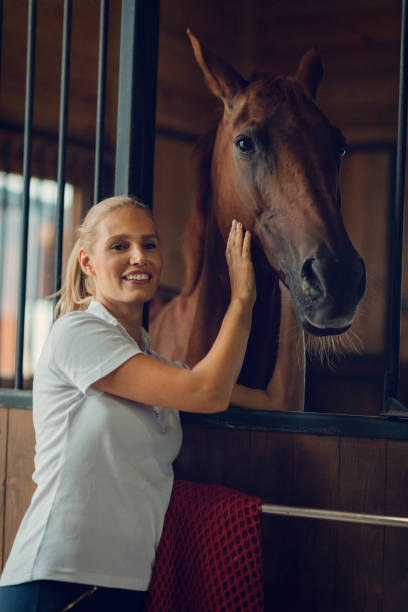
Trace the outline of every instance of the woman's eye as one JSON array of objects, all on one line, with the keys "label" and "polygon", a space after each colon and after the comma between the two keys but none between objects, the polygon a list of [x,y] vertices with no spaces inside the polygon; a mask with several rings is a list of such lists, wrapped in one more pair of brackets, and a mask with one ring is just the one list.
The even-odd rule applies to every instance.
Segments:
[{"label": "woman's eye", "polygon": [[250,137],[246,136],[240,136],[236,139],[235,144],[238,149],[239,149],[240,153],[247,154],[254,152],[255,148],[253,140]]},{"label": "woman's eye", "polygon": [[116,243],[111,246],[111,248],[112,250],[121,251],[126,249],[128,245],[125,243]]},{"label": "woman's eye", "polygon": [[148,242],[150,243],[145,243],[143,246],[143,248],[148,250],[157,248],[157,244],[153,242]]}]

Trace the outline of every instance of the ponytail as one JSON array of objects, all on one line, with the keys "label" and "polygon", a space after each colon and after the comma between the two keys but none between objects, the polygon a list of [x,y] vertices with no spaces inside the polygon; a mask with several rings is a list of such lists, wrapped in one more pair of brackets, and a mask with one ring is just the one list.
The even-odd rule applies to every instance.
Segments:
[{"label": "ponytail", "polygon": [[138,200],[134,198],[126,196],[117,196],[106,199],[94,206],[89,210],[82,223],[77,230],[78,237],[73,247],[68,260],[63,283],[61,290],[49,297],[59,297],[54,312],[55,318],[73,311],[85,310],[94,297],[94,284],[92,278],[83,272],[79,260],[79,253],[82,248],[90,250],[95,237],[95,231],[98,224],[107,214],[121,208],[127,207],[140,209],[144,210],[147,214],[151,215],[150,208]]},{"label": "ponytail", "polygon": [[54,295],[60,295],[55,307],[54,314],[55,318],[73,311],[82,310],[86,309],[93,298],[93,281],[89,276],[85,275],[81,268],[79,261],[79,252],[81,248],[80,239],[78,238],[75,243],[68,259],[65,275],[64,283],[60,291]]}]

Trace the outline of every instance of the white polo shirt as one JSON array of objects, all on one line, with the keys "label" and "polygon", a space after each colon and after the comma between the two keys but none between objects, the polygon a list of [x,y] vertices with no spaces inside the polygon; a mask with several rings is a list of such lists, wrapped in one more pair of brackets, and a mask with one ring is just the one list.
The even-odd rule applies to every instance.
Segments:
[{"label": "white polo shirt", "polygon": [[[142,350],[125,329],[100,303],[93,301],[87,311],[68,313],[54,323],[44,347],[35,374],[33,396],[33,416],[36,438],[35,471],[33,475],[37,488],[17,534],[13,547],[0,581],[1,586],[41,579],[49,579],[136,590],[147,590],[173,482],[172,463],[179,451],[182,437],[178,412],[129,401],[96,390],[90,386]],[[161,358],[150,351],[147,332],[142,332],[143,352]]]}]

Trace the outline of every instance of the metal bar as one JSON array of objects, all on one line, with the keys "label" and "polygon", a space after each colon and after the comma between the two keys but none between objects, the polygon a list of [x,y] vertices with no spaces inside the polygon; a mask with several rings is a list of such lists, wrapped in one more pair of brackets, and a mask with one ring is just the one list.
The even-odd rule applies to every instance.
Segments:
[{"label": "metal bar", "polygon": [[29,217],[30,191],[31,167],[32,137],[33,110],[34,100],[35,42],[37,5],[36,0],[29,0],[28,21],[26,75],[26,87],[24,131],[23,173],[24,177],[20,241],[19,286],[17,312],[17,329],[15,363],[15,389],[21,389],[23,384],[23,370],[24,336],[26,289],[27,271],[27,252]]},{"label": "metal bar", "polygon": [[399,103],[398,114],[398,132],[397,149],[395,206],[391,223],[391,238],[392,242],[391,261],[391,277],[390,281],[391,293],[389,314],[390,340],[390,368],[386,375],[385,384],[385,409],[387,409],[388,397],[398,398],[399,384],[400,325],[402,289],[403,239],[404,199],[406,163],[407,111],[407,72],[408,50],[407,27],[407,1],[402,0],[401,31]]},{"label": "metal bar", "polygon": [[373,416],[308,412],[286,412],[259,410],[253,410],[231,407],[226,412],[213,414],[197,414],[185,412],[181,414],[182,425],[190,425],[234,429],[252,429],[264,431],[285,432],[314,435],[367,438],[376,439],[408,440],[408,419],[400,414],[388,413],[381,416]]},{"label": "metal bar", "polygon": [[387,526],[408,528],[408,518],[378,515],[373,515],[358,513],[328,510],[324,510],[267,504],[262,504],[260,509],[263,514],[270,514],[289,517],[310,518],[315,519],[366,524],[370,524],[380,526]]},{"label": "metal bar", "polygon": [[103,162],[104,146],[105,105],[106,97],[106,83],[108,35],[109,0],[101,0],[100,15],[99,49],[98,72],[97,107],[96,130],[95,153],[94,199],[94,204],[100,201],[102,197]]},{"label": "metal bar", "polygon": [[23,409],[27,410],[32,409],[32,391],[26,390],[19,390],[3,388],[0,388],[0,405],[2,405],[19,409]]},{"label": "metal bar", "polygon": [[1,71],[3,52],[3,2],[4,1],[0,0],[0,92],[2,88],[2,78]]},{"label": "metal bar", "polygon": [[[316,413],[292,413],[292,415],[298,414],[301,418],[295,418],[293,424],[289,425],[282,413],[273,411],[241,410],[242,416],[230,418],[239,409],[231,408],[227,411],[228,419],[213,419],[209,418],[216,415],[199,415],[191,413],[181,413],[182,425],[190,425],[234,429],[254,429],[254,430],[292,433],[327,436],[355,437],[367,439],[408,440],[408,418],[395,415],[379,417],[365,416],[359,417],[358,424],[354,423],[352,415],[325,414],[322,426],[315,422],[321,416]],[[10,407],[31,409],[32,394],[28,391],[17,391],[5,388],[0,388],[0,403]],[[20,399],[24,397],[24,404]],[[352,423],[347,424],[350,418]]]},{"label": "metal bar", "polygon": [[[3,472],[6,476],[9,472],[8,470],[9,454],[9,445],[10,437],[9,439],[10,419],[10,410],[6,410],[6,421],[3,434],[5,437],[4,449],[3,454],[4,459],[3,468]],[[4,481],[3,488],[1,504],[2,505],[3,517],[4,515],[4,510],[6,507],[6,501],[7,489],[6,482]],[[2,524],[2,531],[1,535],[3,544],[6,540],[6,520],[3,519]],[[5,553],[6,555],[4,544],[1,548],[1,559],[2,567],[4,567],[5,559]]]},{"label": "metal bar", "polygon": [[5,344],[2,342],[4,326],[2,325],[3,307],[3,301],[5,286],[4,280],[6,247],[6,241],[8,229],[8,197],[7,180],[8,174],[6,174],[1,196],[1,218],[0,241],[0,347],[3,347],[3,350],[0,350],[0,378],[1,375],[3,360],[2,358]]},{"label": "metal bar", "polygon": [[116,195],[125,194],[137,195],[149,205],[153,198],[153,178],[155,127],[156,93],[159,13],[159,0],[122,0],[122,10],[117,128],[115,183],[114,191]]},{"label": "metal bar", "polygon": [[57,188],[56,234],[57,238],[56,246],[54,286],[55,291],[59,291],[61,284],[62,257],[63,239],[64,211],[65,179],[66,153],[67,126],[68,118],[68,103],[70,60],[71,34],[72,8],[72,0],[65,0],[64,5],[63,28],[61,71],[60,106],[59,125],[58,157]]}]

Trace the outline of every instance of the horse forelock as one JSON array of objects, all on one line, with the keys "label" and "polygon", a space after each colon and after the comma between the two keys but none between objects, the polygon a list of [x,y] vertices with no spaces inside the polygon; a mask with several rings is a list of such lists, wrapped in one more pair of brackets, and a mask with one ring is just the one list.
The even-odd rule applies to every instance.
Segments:
[{"label": "horse forelock", "polygon": [[250,82],[245,90],[241,95],[240,106],[236,117],[233,123],[237,123],[240,119],[244,120],[254,118],[260,120],[266,120],[277,112],[283,110],[294,118],[300,116],[302,107],[311,105],[315,107],[314,102],[307,93],[305,87],[295,78],[288,76],[280,76],[264,73],[266,74],[260,75]]}]

